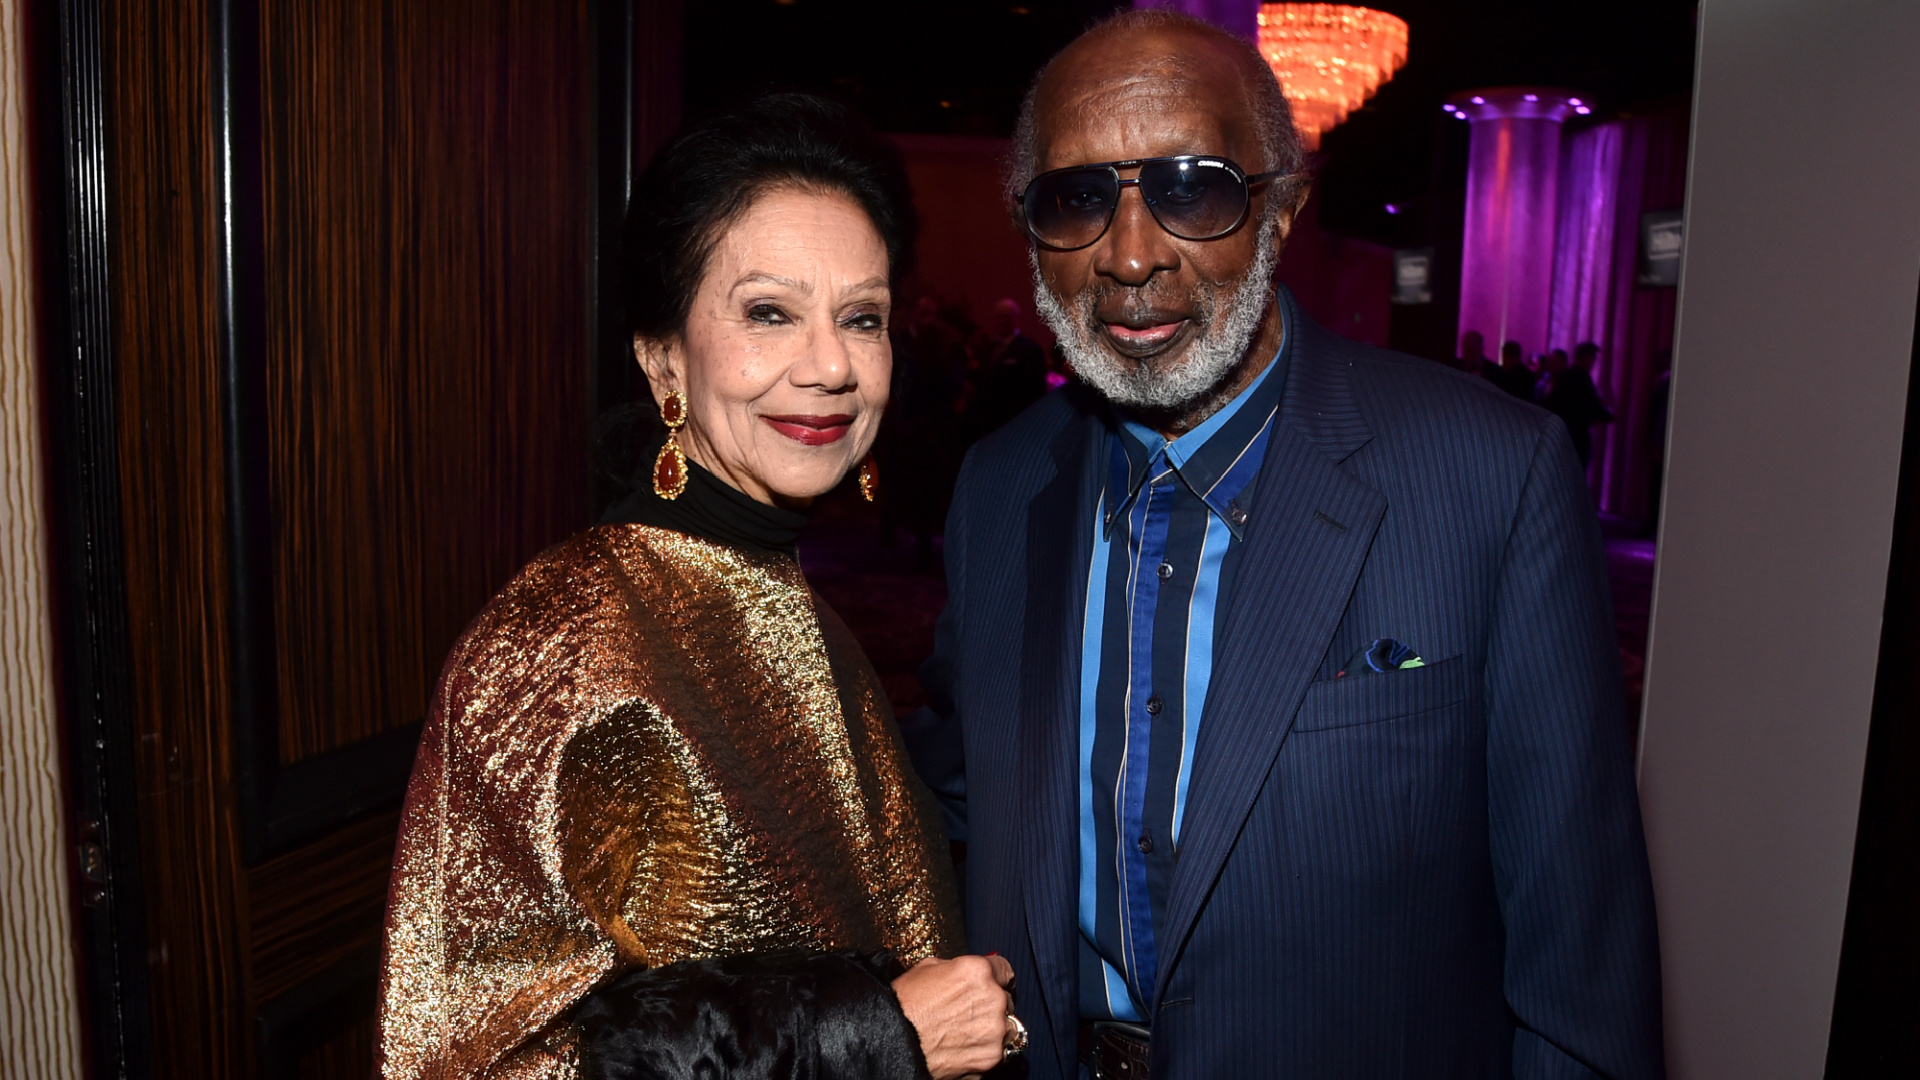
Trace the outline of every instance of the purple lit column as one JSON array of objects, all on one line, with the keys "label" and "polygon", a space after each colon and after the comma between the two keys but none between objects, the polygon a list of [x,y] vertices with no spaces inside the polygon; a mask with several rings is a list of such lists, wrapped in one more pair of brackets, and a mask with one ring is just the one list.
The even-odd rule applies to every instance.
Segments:
[{"label": "purple lit column", "polygon": [[1492,355],[1507,340],[1518,341],[1528,355],[1546,349],[1554,269],[1562,125],[1569,115],[1590,111],[1580,98],[1560,90],[1513,87],[1479,90],[1456,95],[1444,108],[1472,124],[1462,269],[1459,332],[1480,331]]}]

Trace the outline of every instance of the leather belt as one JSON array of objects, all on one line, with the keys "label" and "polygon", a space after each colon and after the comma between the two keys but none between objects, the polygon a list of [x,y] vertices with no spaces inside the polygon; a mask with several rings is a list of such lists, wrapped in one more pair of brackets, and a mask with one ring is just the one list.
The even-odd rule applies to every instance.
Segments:
[{"label": "leather belt", "polygon": [[1140,1025],[1108,1021],[1081,1022],[1079,1029],[1080,1062],[1090,1070],[1092,1080],[1149,1080],[1151,1057],[1149,1029]]}]

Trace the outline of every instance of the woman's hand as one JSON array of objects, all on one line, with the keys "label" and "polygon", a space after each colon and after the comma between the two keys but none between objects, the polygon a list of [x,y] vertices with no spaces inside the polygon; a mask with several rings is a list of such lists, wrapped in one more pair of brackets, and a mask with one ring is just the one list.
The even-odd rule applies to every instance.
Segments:
[{"label": "woman's hand", "polygon": [[1007,1017],[1012,1012],[1012,999],[1007,989],[1013,979],[1013,969],[1005,959],[996,955],[923,960],[891,984],[902,1009],[916,1030],[933,1080],[945,1080],[981,1074],[1002,1063],[1009,1028]]}]

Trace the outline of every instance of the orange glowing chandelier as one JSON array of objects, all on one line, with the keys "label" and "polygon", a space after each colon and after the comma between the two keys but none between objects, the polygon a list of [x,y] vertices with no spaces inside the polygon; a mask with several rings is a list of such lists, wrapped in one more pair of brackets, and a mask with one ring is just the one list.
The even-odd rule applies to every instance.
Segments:
[{"label": "orange glowing chandelier", "polygon": [[1292,106],[1294,119],[1308,148],[1319,149],[1321,134],[1339,124],[1407,62],[1408,28],[1406,21],[1387,13],[1356,6],[1316,3],[1262,3],[1257,18],[1257,47],[1275,72]]}]

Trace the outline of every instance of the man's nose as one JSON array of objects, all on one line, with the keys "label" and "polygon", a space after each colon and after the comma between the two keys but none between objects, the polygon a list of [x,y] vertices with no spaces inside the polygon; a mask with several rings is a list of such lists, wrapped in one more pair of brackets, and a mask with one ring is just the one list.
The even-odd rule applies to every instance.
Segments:
[{"label": "man's nose", "polygon": [[1153,217],[1137,186],[1122,188],[1112,224],[1096,247],[1094,267],[1095,271],[1129,287],[1143,287],[1155,272],[1177,269],[1180,258],[1171,238]]}]

